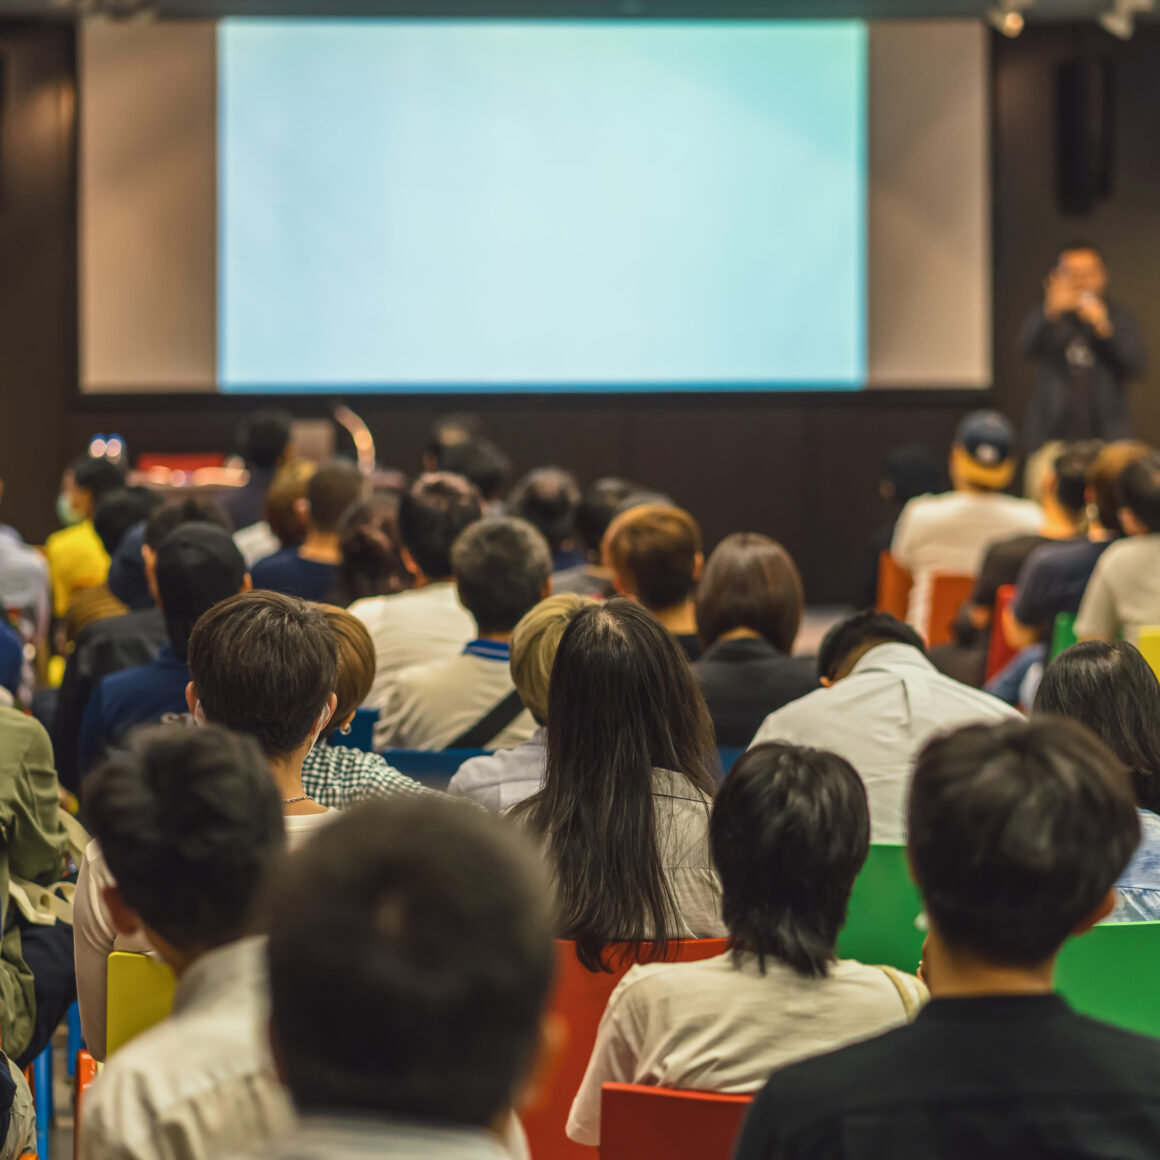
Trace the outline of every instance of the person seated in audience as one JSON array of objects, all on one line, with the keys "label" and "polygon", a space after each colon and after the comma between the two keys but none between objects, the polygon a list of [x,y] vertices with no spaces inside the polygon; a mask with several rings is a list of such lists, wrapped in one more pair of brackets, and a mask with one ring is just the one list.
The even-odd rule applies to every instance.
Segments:
[{"label": "person seated in audience", "polygon": [[914,1016],[927,993],[917,979],[894,970],[836,958],[836,939],[845,921],[850,892],[869,851],[869,822],[865,790],[853,767],[834,754],[792,746],[764,745],[748,752],[731,771],[714,802],[710,825],[712,855],[723,885],[723,911],[732,946],[724,954],[699,962],[634,965],[610,997],[586,1073],[568,1118],[567,1135],[579,1144],[600,1144],[600,1102],[603,1083],[627,1083],[730,1093],[757,1091],[777,1068],[899,1026]]},{"label": "person seated in audience", "polygon": [[618,513],[623,503],[640,490],[636,485],[617,477],[603,477],[592,484],[583,495],[576,516],[576,528],[585,550],[585,561],[573,568],[556,572],[553,577],[553,590],[558,593],[571,593],[605,599],[615,594],[612,584],[612,573],[602,562],[601,549],[604,536],[612,520]]},{"label": "person seated in audience", "polygon": [[[79,634],[67,662],[52,725],[53,746],[57,757],[57,770],[62,786],[75,794],[80,786],[77,767],[78,741],[85,711],[96,687],[105,676],[153,662],[169,641],[165,618],[149,580],[149,569],[155,569],[156,554],[165,538],[179,527],[192,523],[206,523],[220,528],[228,534],[233,529],[228,517],[218,504],[195,494],[162,505],[149,516],[136,551],[143,582],[149,594],[149,607],[133,607],[124,616],[102,620],[90,625]],[[135,530],[130,530],[125,539],[135,538]],[[114,573],[110,571],[110,587],[114,582]]]},{"label": "person seated in audience", "polygon": [[398,503],[392,497],[378,495],[354,505],[346,512],[340,524],[339,533],[342,558],[333,597],[335,603],[344,608],[360,600],[397,594],[410,587],[411,577],[403,561],[397,517]]},{"label": "person seated in audience", "polygon": [[338,581],[342,556],[338,524],[345,512],[364,497],[367,489],[367,480],[353,464],[337,460],[318,468],[307,484],[306,535],[301,547],[284,549],[253,565],[252,572],[255,587],[275,591],[307,600],[322,601],[328,600]]},{"label": "person seated in audience", "polygon": [[1075,633],[1079,639],[1110,640],[1119,637],[1136,642],[1142,629],[1160,624],[1160,452],[1154,452],[1125,466],[1120,478],[1120,521],[1127,537],[1109,546],[1096,563],[1082,600],[1075,624]]},{"label": "person seated in audience", "polygon": [[994,411],[976,411],[967,416],[956,429],[949,464],[954,491],[936,496],[919,496],[908,503],[899,517],[890,549],[896,561],[913,575],[907,619],[911,626],[925,635],[928,630],[933,576],[938,573],[978,576],[987,547],[997,540],[1038,531],[1044,517],[1038,504],[1004,494],[1016,470],[1015,431],[1008,419]]},{"label": "person seated in audience", "polygon": [[188,523],[169,533],[146,564],[165,621],[168,643],[152,662],[105,676],[96,687],[85,710],[78,739],[77,766],[81,779],[136,726],[182,716],[186,710],[186,690],[191,674],[186,659],[192,631],[201,616],[219,602],[251,586],[241,554],[226,531],[215,525]]},{"label": "person seated in audience", "polygon": [[[0,606],[18,614],[24,631],[30,639],[44,639],[47,633],[50,606],[49,599],[48,564],[43,554],[27,544],[16,529],[6,524],[0,524]],[[0,480],[0,499],[4,490],[3,480]]]},{"label": "person seated in audience", "polygon": [[477,632],[460,655],[402,669],[396,676],[375,732],[375,747],[423,749],[506,749],[530,740],[537,725],[521,701],[510,672],[510,643],[512,632],[523,616],[550,593],[551,555],[545,538],[526,521],[513,518],[488,518],[469,526],[456,540],[451,554],[452,572],[459,599],[474,620]]},{"label": "person seated in audience", "polygon": [[390,1157],[394,1160],[502,1160],[513,1155],[513,1116],[546,1067],[554,1037],[545,1012],[556,962],[541,869],[524,839],[483,812],[433,795],[397,803],[371,803],[349,813],[292,859],[273,888],[268,956],[271,1002],[270,1029],[280,1073],[301,1118],[293,1136],[262,1154],[278,1160],[334,1160],[338,1157]]},{"label": "person seated in audience", "polygon": [[692,667],[709,709],[719,747],[746,747],[767,714],[818,688],[811,665],[792,658],[793,647],[800,625],[804,603],[801,580],[794,562],[782,546],[762,535],[743,532],[729,536],[710,554],[696,594],[696,621],[700,640],[706,651]]},{"label": "person seated in audience", "polygon": [[1114,756],[1085,729],[1066,721],[1041,721],[968,728],[931,742],[918,759],[909,805],[909,861],[930,921],[922,971],[933,998],[912,1024],[775,1073],[750,1110],[734,1154],[736,1160],[843,1158],[1062,1157],[1099,1158],[1160,1155],[1160,1042],[1076,1014],[1052,989],[1055,960],[1064,942],[1107,916],[1115,906],[1115,884],[1137,847],[1139,825],[1129,779]]},{"label": "person seated in audience", "polygon": [[449,470],[443,466],[444,457],[453,449],[477,442],[483,438],[483,424],[479,415],[468,413],[452,413],[438,418],[432,425],[421,459],[424,473],[436,473]]},{"label": "person seated in audience", "polygon": [[400,499],[398,522],[404,562],[413,579],[413,588],[399,594],[356,601],[349,610],[366,624],[376,648],[376,678],[367,706],[382,709],[398,672],[407,667],[456,656],[475,635],[475,626],[469,613],[459,601],[451,572],[451,549],[461,531],[482,517],[479,494],[464,478],[444,473],[423,474]]},{"label": "person seated in audience", "polygon": [[702,650],[697,635],[693,593],[704,563],[700,527],[688,512],[671,505],[644,503],[630,508],[614,518],[606,533],[602,550],[604,562],[611,572],[614,592],[630,597],[652,612],[676,639],[690,661],[698,659]]},{"label": "person seated in audience", "polygon": [[1139,811],[1142,840],[1131,863],[1118,882],[1118,902],[1110,921],[1159,920],[1160,916],[1160,682],[1136,647],[1126,642],[1091,642],[1081,642],[1063,652],[1045,668],[1032,708],[1032,717],[1067,718],[1088,727],[1110,750],[1130,774]]},{"label": "person seated in audience", "polygon": [[543,788],[508,813],[542,844],[554,879],[559,937],[576,941],[579,958],[589,969],[600,970],[609,943],[626,942],[637,955],[651,942],[652,956],[662,960],[672,939],[723,937],[720,884],[711,862],[708,834],[709,813],[716,787],[712,726],[707,709],[678,644],[655,616],[629,599],[618,599],[580,609],[562,636],[551,673],[547,722],[547,763]]},{"label": "person seated in audience", "polygon": [[308,508],[307,491],[310,480],[317,470],[317,465],[309,460],[293,459],[278,469],[267,490],[263,518],[258,522],[235,532],[235,540],[250,566],[280,551],[299,548],[305,540]]},{"label": "person seated in audience", "polygon": [[264,519],[267,494],[276,474],[291,458],[292,417],[286,411],[267,409],[257,411],[248,416],[239,432],[239,440],[248,473],[248,481],[243,485],[224,492],[221,498],[222,506],[240,532]]},{"label": "person seated in audience", "polygon": [[1021,717],[1014,709],[995,698],[940,674],[925,654],[923,642],[914,630],[888,614],[865,610],[835,625],[824,638],[817,654],[817,671],[822,688],[770,714],[758,730],[752,744],[776,741],[825,748],[849,760],[866,784],[873,842],[903,842],[906,799],[914,759],[925,743],[938,733],[970,723],[1002,721]]},{"label": "person seated in audience", "polygon": [[547,754],[546,722],[548,710],[550,677],[560,639],[571,621],[591,601],[575,594],[552,595],[539,603],[520,620],[512,634],[510,648],[510,669],[513,682],[523,704],[536,722],[537,729],[528,740],[515,747],[472,758],[462,764],[451,779],[446,791],[452,795],[466,797],[496,812],[503,812],[538,791],[543,783]]},{"label": "person seated in audience", "polygon": [[578,483],[572,473],[557,467],[543,467],[530,472],[517,483],[508,498],[507,509],[509,514],[525,520],[542,533],[551,548],[554,573],[568,570],[582,565],[585,561],[584,553],[579,550],[576,519],[582,496]]},{"label": "person seated in audience", "polygon": [[24,652],[24,640],[20,633],[7,622],[0,620],[0,705],[12,708],[20,697],[24,676],[25,657]]},{"label": "person seated in audience", "polygon": [[209,1160],[260,1145],[291,1130],[294,1113],[277,1078],[267,1036],[268,994],[264,939],[257,934],[259,903],[282,863],[285,841],[279,797],[260,750],[251,738],[210,726],[201,730],[156,728],[139,734],[128,749],[93,773],[86,803],[91,826],[112,877],[104,898],[118,931],[144,934],[178,979],[172,1014],[117,1051],[85,1094],[79,1153],[88,1160],[111,1158],[149,1160]]},{"label": "person seated in audience", "polygon": [[512,473],[511,459],[491,440],[484,437],[477,437],[466,441],[454,443],[442,449],[438,457],[438,470],[462,476],[475,486],[479,493],[484,513],[488,515],[503,515],[503,496]]}]

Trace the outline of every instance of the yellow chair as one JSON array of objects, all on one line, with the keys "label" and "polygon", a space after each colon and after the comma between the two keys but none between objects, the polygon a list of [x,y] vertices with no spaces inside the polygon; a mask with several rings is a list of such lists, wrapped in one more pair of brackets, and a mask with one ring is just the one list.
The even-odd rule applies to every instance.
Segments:
[{"label": "yellow chair", "polygon": [[108,1057],[128,1042],[168,1016],[172,1010],[177,980],[171,968],[159,960],[144,954],[114,951],[108,958],[106,1052]]},{"label": "yellow chair", "polygon": [[1141,629],[1137,643],[1137,647],[1155,673],[1160,677],[1160,627],[1148,627]]}]

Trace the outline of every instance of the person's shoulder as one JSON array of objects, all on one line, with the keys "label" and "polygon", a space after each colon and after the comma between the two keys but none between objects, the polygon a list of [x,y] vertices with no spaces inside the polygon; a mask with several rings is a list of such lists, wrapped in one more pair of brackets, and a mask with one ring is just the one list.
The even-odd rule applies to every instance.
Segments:
[{"label": "person's shoulder", "polygon": [[974,688],[937,671],[929,673],[930,682],[965,707],[969,715],[976,720],[1012,720],[1023,719],[1023,715],[1014,707],[995,696],[983,690]]},{"label": "person's shoulder", "polygon": [[1152,1036],[1128,1030],[1074,1011],[1068,1011],[1072,1035],[1083,1042],[1084,1047],[1104,1064],[1117,1068],[1134,1082],[1152,1092],[1160,1089],[1160,1041]]},{"label": "person's shoulder", "polygon": [[281,570],[289,563],[297,559],[296,550],[291,548],[283,548],[254,563],[251,569],[252,577],[274,570]]},{"label": "person's shoulder", "polygon": [[730,950],[722,954],[695,961],[646,963],[632,966],[619,982],[613,992],[613,1002],[627,1006],[646,1006],[660,999],[680,995],[698,983],[712,978],[715,987],[723,987],[725,979],[735,971]]},{"label": "person's shoulder", "polygon": [[52,749],[50,739],[43,725],[33,717],[9,706],[0,706],[0,738],[5,752],[26,756],[33,750],[47,756],[51,761]]}]

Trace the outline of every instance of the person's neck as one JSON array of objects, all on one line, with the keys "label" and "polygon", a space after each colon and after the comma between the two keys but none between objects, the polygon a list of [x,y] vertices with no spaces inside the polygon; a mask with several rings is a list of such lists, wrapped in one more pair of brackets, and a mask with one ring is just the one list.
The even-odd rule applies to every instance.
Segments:
[{"label": "person's neck", "polygon": [[1104,526],[1097,520],[1093,520],[1089,522],[1088,531],[1088,540],[1095,543],[1104,543],[1115,539],[1118,533]]},{"label": "person's neck", "polygon": [[923,976],[933,998],[955,998],[1009,995],[1038,995],[1052,993],[1055,958],[1031,968],[993,964],[964,953],[950,950],[937,934],[932,931],[927,940],[923,954]]},{"label": "person's neck", "polygon": [[414,572],[412,588],[414,590],[422,589],[436,584],[449,583],[452,581],[452,577],[432,578],[421,572]]},{"label": "person's neck", "polygon": [[329,533],[311,529],[307,533],[302,545],[298,550],[299,558],[326,564],[341,564],[342,556],[340,538],[337,532]]},{"label": "person's neck", "polygon": [[485,641],[506,644],[510,644],[511,638],[513,634],[510,632],[490,633],[478,633],[476,640]]},{"label": "person's neck", "polygon": [[674,636],[689,636],[696,632],[695,610],[693,601],[690,599],[666,609],[656,610],[654,614],[664,627]]},{"label": "person's neck", "polygon": [[294,816],[325,812],[325,808],[306,795],[302,780],[302,768],[303,762],[311,746],[306,744],[290,754],[276,757],[267,755],[267,761],[283,804],[283,815]]},{"label": "person's neck", "polygon": [[1072,539],[1082,531],[1082,520],[1067,512],[1056,503],[1046,500],[1043,504],[1044,519],[1038,532],[1041,536],[1048,539]]},{"label": "person's neck", "polygon": [[747,639],[761,639],[761,634],[755,630],[741,626],[723,633],[717,638],[717,642],[726,641],[731,641]]}]

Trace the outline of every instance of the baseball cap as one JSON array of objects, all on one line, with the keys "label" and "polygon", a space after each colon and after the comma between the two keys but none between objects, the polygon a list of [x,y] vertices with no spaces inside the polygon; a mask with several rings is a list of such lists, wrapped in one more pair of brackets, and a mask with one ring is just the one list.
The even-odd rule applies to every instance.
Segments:
[{"label": "baseball cap", "polygon": [[963,448],[974,461],[982,467],[993,468],[1010,459],[1014,452],[1016,433],[1011,421],[995,410],[980,410],[967,415],[957,427],[954,440],[955,444]]}]

